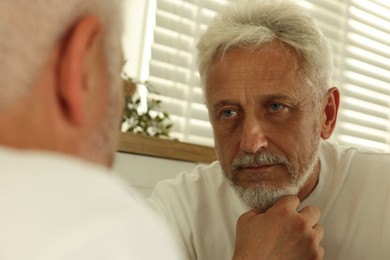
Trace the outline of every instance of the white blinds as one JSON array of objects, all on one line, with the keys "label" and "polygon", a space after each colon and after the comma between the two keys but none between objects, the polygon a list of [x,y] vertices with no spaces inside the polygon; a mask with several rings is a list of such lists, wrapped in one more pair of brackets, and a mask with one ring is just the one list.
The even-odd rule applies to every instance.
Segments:
[{"label": "white blinds", "polygon": [[[390,14],[390,1],[384,0],[301,0],[302,5],[306,7],[315,18],[331,44],[334,54],[335,71],[334,78],[335,85],[339,86],[342,94],[342,102],[334,138],[341,143],[390,151]],[[149,64],[149,80],[159,94],[158,98],[163,100],[163,109],[170,113],[175,124],[172,135],[180,140],[188,142],[213,146],[212,133],[207,114],[203,101],[198,75],[195,64],[195,48],[197,40],[216,11],[225,4],[228,0],[157,0],[153,14],[155,18],[154,36]]]},{"label": "white blinds", "polygon": [[340,81],[342,88],[343,99],[337,138],[343,143],[374,148],[386,151],[390,151],[390,67],[390,2],[386,0],[379,1],[355,0],[350,0],[347,10],[346,15],[344,38],[345,44],[343,49],[344,55],[342,62],[342,69]]},{"label": "white blinds", "polygon": [[213,144],[211,127],[208,121],[208,117],[201,90],[199,77],[196,68],[195,52],[197,40],[206,27],[205,23],[208,23],[215,13],[214,11],[220,8],[226,2],[222,0],[157,0],[155,13],[156,17],[156,25],[154,29],[154,39],[151,50],[151,58],[149,67],[150,75],[149,80],[159,94],[158,98],[162,100],[163,108],[169,113],[174,122],[174,126],[172,136],[184,141],[212,146]]}]

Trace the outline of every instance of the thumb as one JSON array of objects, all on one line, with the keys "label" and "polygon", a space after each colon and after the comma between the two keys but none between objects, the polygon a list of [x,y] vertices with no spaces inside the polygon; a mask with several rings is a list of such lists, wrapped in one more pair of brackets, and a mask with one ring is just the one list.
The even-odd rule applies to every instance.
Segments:
[{"label": "thumb", "polygon": [[290,210],[297,210],[300,204],[300,200],[297,196],[293,195],[288,195],[279,199],[271,208],[276,208],[283,207]]},{"label": "thumb", "polygon": [[250,210],[241,215],[241,218],[245,218],[249,219],[265,212],[264,210],[258,208],[254,208]]},{"label": "thumb", "polygon": [[253,208],[251,211],[256,214],[261,214],[266,212],[267,211],[259,208]]}]

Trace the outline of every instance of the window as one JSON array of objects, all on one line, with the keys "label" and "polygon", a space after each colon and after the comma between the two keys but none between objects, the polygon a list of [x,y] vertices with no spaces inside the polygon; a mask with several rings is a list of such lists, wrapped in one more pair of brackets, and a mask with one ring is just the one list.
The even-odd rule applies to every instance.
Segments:
[{"label": "window", "polygon": [[180,140],[184,140],[188,142],[208,145],[212,147],[213,141],[211,127],[209,122],[206,108],[203,101],[203,95],[201,89],[199,77],[196,68],[196,60],[195,53],[197,40],[207,27],[207,23],[214,17],[215,11],[223,6],[228,1],[220,0],[192,0],[183,1],[157,0],[155,8],[155,26],[153,32],[154,39],[151,48],[151,57],[149,65],[149,81],[159,94],[158,98],[162,100],[165,110],[170,113],[174,123],[173,135]]},{"label": "window", "polygon": [[[331,45],[334,53],[335,74],[333,79],[336,86],[340,88],[342,99],[337,126],[333,138],[342,144],[379,149],[383,151],[390,151],[390,15],[390,3],[386,0],[300,0],[299,2],[314,16]],[[149,94],[163,100],[163,109],[171,114],[175,125],[172,135],[182,141],[213,146],[213,141],[211,127],[208,121],[207,111],[204,105],[198,74],[196,70],[195,50],[197,40],[215,14],[228,0],[149,0],[144,15],[149,18],[145,28],[143,59],[140,63],[144,77],[148,79],[156,92]]]},{"label": "window", "polygon": [[337,140],[341,143],[374,148],[390,152],[390,16],[390,2],[385,0],[350,0],[346,6],[342,36],[343,45],[340,66],[339,83],[343,96],[338,129],[336,133]]}]

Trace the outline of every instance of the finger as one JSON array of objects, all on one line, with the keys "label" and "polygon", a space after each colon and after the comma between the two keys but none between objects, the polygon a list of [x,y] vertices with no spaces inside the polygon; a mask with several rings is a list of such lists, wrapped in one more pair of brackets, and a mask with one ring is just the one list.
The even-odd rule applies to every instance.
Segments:
[{"label": "finger", "polygon": [[244,220],[246,219],[250,219],[262,213],[264,213],[264,211],[260,209],[255,208],[253,209],[252,209],[244,213],[240,216],[240,219]]},{"label": "finger", "polygon": [[316,250],[314,254],[311,258],[312,259],[323,259],[325,254],[324,248],[321,246],[319,246]]},{"label": "finger", "polygon": [[308,206],[304,208],[299,212],[305,219],[309,220],[312,225],[313,226],[317,224],[320,218],[321,214],[320,210],[316,207],[312,206]]},{"label": "finger", "polygon": [[321,239],[322,240],[324,236],[324,228],[321,226],[323,225],[317,224],[315,226],[314,224],[313,230],[316,232],[317,236],[317,240],[318,238],[317,242],[320,243]]},{"label": "finger", "polygon": [[316,251],[316,255],[312,258],[315,259],[323,259],[325,253],[324,249],[320,244],[324,236],[324,230],[322,226],[318,224],[314,226],[313,229],[316,233],[314,244],[318,245],[318,249]]},{"label": "finger", "polygon": [[250,216],[250,214],[256,215],[266,212],[263,210],[258,208],[254,208],[250,210],[247,212]]},{"label": "finger", "polygon": [[292,195],[288,195],[283,197],[276,202],[273,207],[284,207],[287,209],[296,211],[299,206],[300,202],[299,198],[296,196]]},{"label": "finger", "polygon": [[266,211],[264,210],[259,208],[255,208],[250,211],[258,215],[259,214],[263,213]]},{"label": "finger", "polygon": [[323,258],[325,254],[324,248],[322,247],[320,247],[319,250],[318,259],[323,259]]}]

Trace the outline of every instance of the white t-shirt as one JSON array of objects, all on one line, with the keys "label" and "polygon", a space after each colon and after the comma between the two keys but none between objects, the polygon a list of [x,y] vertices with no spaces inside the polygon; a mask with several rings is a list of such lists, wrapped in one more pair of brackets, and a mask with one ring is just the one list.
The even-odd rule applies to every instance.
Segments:
[{"label": "white t-shirt", "polygon": [[[322,142],[320,150],[321,171],[318,184],[315,189],[300,205],[300,209],[308,205],[314,205],[320,208],[322,214],[320,221],[324,228],[325,234],[322,243],[325,250],[325,259],[337,260],[376,259],[390,259],[390,154],[379,153],[367,151],[360,151],[354,148],[344,148],[328,142]],[[149,201],[165,216],[179,236],[183,247],[187,254],[187,259],[207,260],[212,259],[226,260],[232,258],[234,247],[236,222],[239,216],[250,209],[240,201],[233,189],[223,176],[222,171],[218,162],[214,162],[209,166],[198,166],[190,173],[182,173],[178,178],[161,182],[156,187]]]},{"label": "white t-shirt", "polygon": [[35,152],[21,152],[0,147],[0,260],[116,260],[143,259],[183,259],[179,254],[179,250],[172,235],[165,226],[163,221],[133,192],[129,190],[106,169],[77,159],[54,154]]}]

